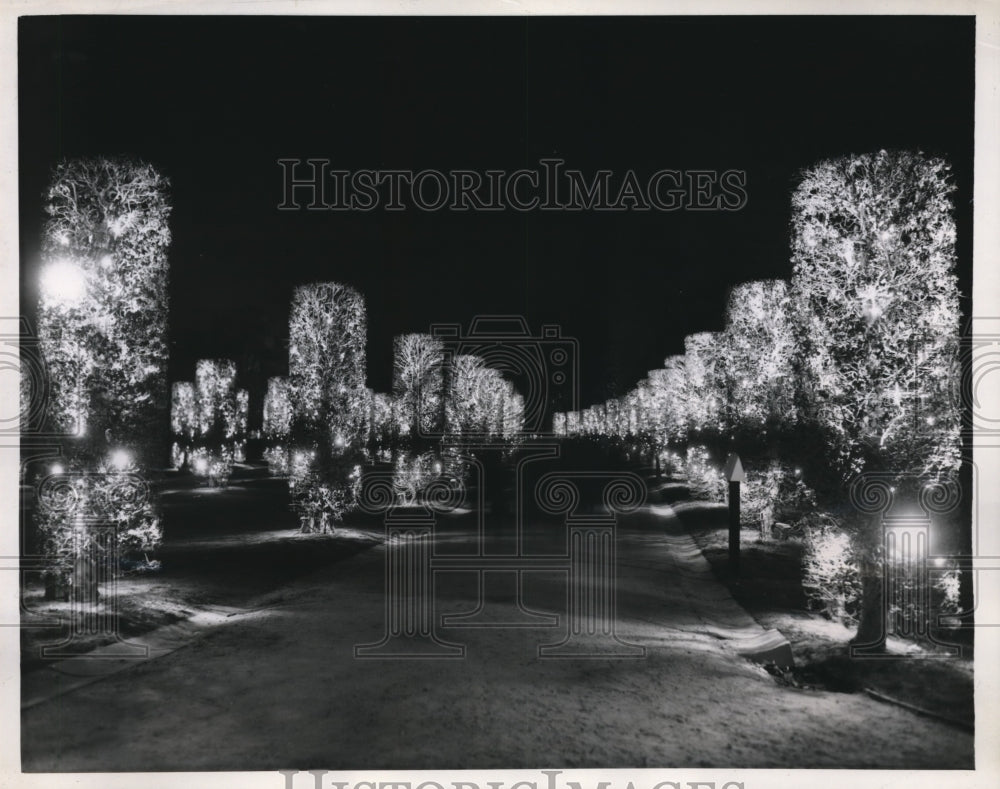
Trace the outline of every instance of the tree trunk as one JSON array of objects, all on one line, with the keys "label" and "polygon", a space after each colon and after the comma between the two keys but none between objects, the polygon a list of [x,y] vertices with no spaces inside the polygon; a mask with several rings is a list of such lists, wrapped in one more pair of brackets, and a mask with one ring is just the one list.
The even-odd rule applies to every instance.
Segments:
[{"label": "tree trunk", "polygon": [[74,559],[72,595],[75,602],[91,603],[96,604],[99,598],[98,580],[99,579],[97,549],[89,544],[87,547],[79,551]]},{"label": "tree trunk", "polygon": [[59,601],[68,602],[70,595],[70,588],[66,579],[50,573],[45,576],[45,592],[44,599],[48,601]]},{"label": "tree trunk", "polygon": [[883,568],[879,562],[865,559],[861,566],[861,595],[858,630],[851,642],[857,646],[865,646],[871,651],[884,651],[886,634],[886,603],[884,599]]}]

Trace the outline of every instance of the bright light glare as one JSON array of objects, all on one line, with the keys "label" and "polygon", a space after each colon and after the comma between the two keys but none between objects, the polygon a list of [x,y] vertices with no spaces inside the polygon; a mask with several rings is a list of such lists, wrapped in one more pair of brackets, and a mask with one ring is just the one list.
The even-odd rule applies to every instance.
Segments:
[{"label": "bright light glare", "polygon": [[132,456],[126,449],[117,449],[112,452],[110,460],[113,467],[122,470],[128,467],[132,461]]},{"label": "bright light glare", "polygon": [[61,475],[64,473],[64,469],[61,464],[55,463],[51,468],[51,473],[54,475]]},{"label": "bright light glare", "polygon": [[86,294],[86,277],[81,268],[68,260],[60,259],[48,265],[42,270],[40,280],[42,297],[53,304],[72,305],[80,302]]},{"label": "bright light glare", "polygon": [[197,473],[202,474],[206,473],[208,469],[208,464],[207,460],[203,457],[199,457],[194,460],[194,466]]}]

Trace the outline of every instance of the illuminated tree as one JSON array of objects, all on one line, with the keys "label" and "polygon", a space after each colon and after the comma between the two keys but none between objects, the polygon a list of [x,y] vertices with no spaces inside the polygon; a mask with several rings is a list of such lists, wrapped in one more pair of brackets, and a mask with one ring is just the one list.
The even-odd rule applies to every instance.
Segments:
[{"label": "illuminated tree", "polygon": [[236,366],[233,361],[224,359],[211,360],[203,359],[196,362],[195,388],[197,423],[195,446],[191,454],[191,464],[196,474],[207,478],[211,484],[227,485],[241,438],[239,431],[239,400],[236,385]]},{"label": "illuminated tree", "polygon": [[358,468],[363,457],[368,406],[365,351],[367,323],[364,299],[352,288],[336,283],[321,283],[300,286],[294,291],[290,314],[289,383],[292,405],[292,437],[294,445],[290,484],[294,503],[299,511],[303,531],[331,531],[353,505],[360,475]]},{"label": "illuminated tree", "polygon": [[726,408],[726,428],[731,431],[762,431],[769,425],[795,422],[795,388],[793,358],[796,349],[787,283],[782,280],[763,280],[736,285],[730,292],[726,315],[726,326],[722,339],[722,355],[724,362],[721,368]]},{"label": "illuminated tree", "polygon": [[553,434],[558,437],[567,437],[569,434],[567,424],[567,413],[563,412],[555,412],[553,415]]},{"label": "illuminated tree", "polygon": [[688,429],[698,434],[718,432],[722,426],[723,403],[724,394],[722,386],[721,332],[702,332],[684,337],[686,385],[685,400]]},{"label": "illuminated tree", "polygon": [[391,394],[376,392],[370,392],[370,413],[369,424],[370,440],[375,456],[382,461],[388,459],[392,449],[398,441],[399,428],[396,404]]},{"label": "illuminated tree", "polygon": [[263,406],[263,433],[267,443],[264,455],[272,474],[284,475],[288,473],[290,460],[288,446],[292,422],[292,408],[288,382],[285,377],[272,377],[268,379]]},{"label": "illuminated tree", "polygon": [[684,354],[665,357],[663,371],[656,376],[656,385],[659,392],[656,399],[664,405],[665,409],[663,428],[668,444],[679,445],[686,441],[688,429],[687,390],[687,374]]},{"label": "illuminated tree", "polygon": [[442,399],[444,392],[444,348],[441,340],[430,335],[416,333],[397,336],[394,343],[394,368],[393,391],[400,404],[404,419],[408,423],[410,436],[438,434],[442,428]]},{"label": "illuminated tree", "polygon": [[524,399],[516,390],[513,384],[505,380],[503,390],[503,403],[501,436],[507,441],[512,441],[524,431]]},{"label": "illuminated tree", "polygon": [[[860,472],[877,471],[893,475],[901,489],[910,475],[930,479],[953,473],[959,462],[960,414],[948,391],[958,373],[955,360],[958,341],[959,301],[955,271],[955,228],[952,216],[950,168],[943,160],[916,153],[883,151],[825,161],[807,170],[792,197],[793,314],[801,344],[799,360],[805,417],[827,444],[822,459],[832,477],[829,489],[818,489],[824,504],[844,502],[847,484]],[[883,629],[879,526],[873,519],[848,510],[842,519],[862,567],[862,608],[857,639],[867,643],[877,640]]]},{"label": "illuminated tree", "polygon": [[[66,470],[90,475],[108,467],[112,456],[130,461],[115,463],[141,473],[149,463],[162,464],[166,455],[163,438],[168,406],[166,335],[169,227],[168,181],[150,165],[123,158],[97,158],[66,161],[56,167],[47,194],[47,220],[43,228],[40,300],[38,309],[39,339],[49,378],[48,416],[52,427],[71,436],[63,445]],[[104,502],[104,511],[91,513],[103,520],[120,524],[120,543],[126,550],[150,550],[159,538],[158,521],[151,505],[125,519],[113,496],[92,499]],[[66,525],[42,506],[37,521],[49,551],[64,552]],[[64,561],[56,557],[52,574],[61,584],[71,580]],[[130,522],[147,524],[131,532],[145,536],[134,545],[129,545]],[[84,553],[93,547],[85,540],[76,543]]]},{"label": "illuminated tree", "polygon": [[196,391],[193,382],[176,382],[172,385],[171,406],[171,429],[174,440],[171,452],[171,457],[173,464],[176,468],[186,467],[198,426],[198,420]]},{"label": "illuminated tree", "polygon": [[230,434],[233,438],[234,460],[241,463],[245,461],[246,440],[249,411],[249,392],[245,389],[239,389],[236,393],[236,401],[233,421],[230,425]]},{"label": "illuminated tree", "polygon": [[50,417],[55,428],[86,438],[98,454],[110,428],[114,439],[125,435],[140,461],[162,462],[161,425],[167,410],[167,384],[165,379],[169,227],[168,182],[149,165],[124,159],[88,159],[65,162],[55,169],[46,207],[48,218],[43,230],[39,335],[50,379]]},{"label": "illuminated tree", "polygon": [[488,421],[486,412],[489,395],[487,385],[490,375],[480,356],[461,354],[454,357],[451,364],[445,410],[446,431],[451,441],[464,437],[485,435],[488,431]]}]

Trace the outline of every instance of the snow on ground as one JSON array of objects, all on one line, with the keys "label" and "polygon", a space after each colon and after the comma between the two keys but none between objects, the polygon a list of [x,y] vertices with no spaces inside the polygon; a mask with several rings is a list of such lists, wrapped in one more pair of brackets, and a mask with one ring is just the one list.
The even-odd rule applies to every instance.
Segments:
[{"label": "snow on ground", "polygon": [[[861,695],[802,689],[785,684],[734,653],[731,643],[706,625],[717,600],[729,613],[725,627],[756,625],[710,574],[694,572],[671,556],[668,537],[682,530],[674,514],[658,507],[621,519],[618,634],[623,641],[646,647],[645,659],[540,659],[537,646],[560,640],[558,628],[441,628],[442,639],[467,646],[464,660],[357,660],[354,645],[379,642],[385,631],[384,544],[349,556],[256,598],[247,615],[228,617],[176,651],[22,712],[24,771],[278,769],[296,765],[332,769],[539,767],[738,767],[970,768],[974,762],[972,734]],[[559,570],[525,573],[524,601],[532,610],[566,612],[565,575]],[[438,575],[438,615],[476,608],[476,575],[467,572]],[[446,543],[458,553],[472,532],[468,516],[456,516]],[[499,598],[493,606],[513,610],[513,600]]]}]

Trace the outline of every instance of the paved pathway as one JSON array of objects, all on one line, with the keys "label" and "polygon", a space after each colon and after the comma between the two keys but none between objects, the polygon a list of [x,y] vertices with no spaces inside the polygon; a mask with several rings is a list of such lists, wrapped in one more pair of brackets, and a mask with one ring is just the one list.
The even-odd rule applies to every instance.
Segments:
[{"label": "paved pathway", "polygon": [[[643,659],[540,659],[537,646],[560,640],[557,627],[441,628],[442,639],[466,645],[464,660],[356,660],[354,645],[378,642],[384,633],[384,546],[331,566],[263,599],[259,609],[204,628],[187,646],[51,698],[40,697],[21,714],[25,771],[148,770],[392,769],[526,767],[966,767],[972,764],[972,736],[861,696],[808,691],[778,685],[763,669],[739,656],[736,650],[765,633],[718,583],[668,507],[649,508],[623,519],[619,537],[617,633],[621,641],[645,648]],[[524,603],[531,609],[565,614],[565,572],[541,571],[524,574]],[[467,613],[475,607],[477,580],[468,572],[439,575],[436,615]],[[445,542],[461,549],[466,533],[459,524]],[[514,612],[512,600],[498,598],[491,605]]]}]

